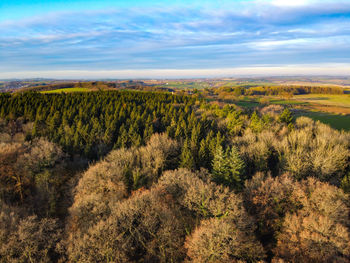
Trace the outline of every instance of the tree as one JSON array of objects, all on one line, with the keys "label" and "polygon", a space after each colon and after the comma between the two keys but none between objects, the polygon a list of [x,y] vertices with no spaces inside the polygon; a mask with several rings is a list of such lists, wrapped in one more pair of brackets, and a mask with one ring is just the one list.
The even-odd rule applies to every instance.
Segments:
[{"label": "tree", "polygon": [[213,161],[212,162],[212,172],[214,181],[221,183],[228,179],[230,174],[230,173],[226,157],[226,155],[221,145],[218,145],[215,152]]},{"label": "tree", "polygon": [[281,258],[288,262],[348,262],[350,258],[350,238],[348,229],[343,225],[335,223],[327,217],[311,212],[309,215],[305,216],[298,214],[288,214],[283,225],[283,231],[278,237],[278,242],[275,251],[276,259]]},{"label": "tree", "polygon": [[46,218],[40,219],[36,216],[23,216],[24,212],[18,209],[5,205],[0,199],[0,262],[52,262],[59,256],[56,247],[61,238],[61,232],[57,220]]},{"label": "tree", "polygon": [[89,262],[180,262],[184,257],[184,252],[181,247],[185,238],[185,230],[184,223],[175,207],[167,203],[167,200],[156,189],[149,191],[148,190],[139,192],[129,199],[115,204],[113,208],[110,216],[91,227],[85,235],[70,244],[69,257],[71,261]]},{"label": "tree", "polygon": [[209,169],[211,165],[210,155],[209,148],[206,142],[206,140],[202,139],[200,143],[200,145],[198,153],[198,163],[200,167],[203,167]]},{"label": "tree", "polygon": [[253,233],[248,233],[241,229],[234,222],[227,218],[219,219],[221,218],[214,218],[212,219],[202,221],[200,225],[187,239],[185,245],[188,251],[187,254],[191,262],[252,262],[264,259],[265,255],[263,248],[259,242],[254,237]]},{"label": "tree", "polygon": [[288,125],[292,123],[293,122],[293,118],[292,114],[288,108],[285,108],[281,114],[279,118],[279,120],[280,122],[285,123]]},{"label": "tree", "polygon": [[259,117],[256,111],[254,111],[250,119],[250,128],[255,132],[261,132],[263,130],[264,126],[263,120]]},{"label": "tree", "polygon": [[189,145],[188,144],[188,140],[186,139],[183,146],[180,158],[180,167],[186,168],[191,170],[195,168],[195,163],[193,155]]},{"label": "tree", "polygon": [[230,170],[230,175],[229,179],[228,184],[233,187],[239,187],[241,183],[242,179],[242,175],[244,170],[245,165],[239,154],[238,149],[234,146],[232,146],[230,151],[229,151],[227,155],[228,163]]},{"label": "tree", "polygon": [[213,161],[213,168],[212,172],[213,176],[213,180],[218,183],[223,184],[230,187],[238,187],[241,181],[240,177],[244,168],[244,162],[240,157],[238,151],[236,147],[228,148],[225,153],[220,145],[219,145],[216,150]]},{"label": "tree", "polygon": [[245,188],[243,194],[246,208],[249,214],[255,218],[258,227],[257,232],[260,239],[263,243],[267,251],[271,251],[274,247],[276,242],[275,237],[280,230],[286,214],[289,212],[295,211],[299,206],[298,202],[293,197],[293,192],[296,184],[292,178],[286,174],[274,178],[270,176],[265,177],[262,173],[257,173],[252,179],[245,182]]},{"label": "tree", "polygon": [[319,181],[313,178],[309,178],[297,184],[292,194],[292,198],[301,205],[299,210],[295,212],[289,211],[286,217],[280,232],[277,236],[277,246],[274,251],[277,258],[281,258],[289,262],[298,262],[302,261],[311,262],[348,262],[350,259],[350,233],[348,227],[350,223],[349,216],[349,196],[343,193],[341,189]]}]

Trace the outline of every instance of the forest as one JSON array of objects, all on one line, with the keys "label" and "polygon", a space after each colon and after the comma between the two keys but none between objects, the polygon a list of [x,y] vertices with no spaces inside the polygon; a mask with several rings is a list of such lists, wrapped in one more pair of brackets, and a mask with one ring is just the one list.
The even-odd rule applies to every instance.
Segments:
[{"label": "forest", "polygon": [[[44,94],[35,91],[0,94],[0,262],[259,262],[350,262],[350,132],[336,130],[325,124],[306,117],[295,117],[290,109],[281,105],[267,105],[258,109],[242,109],[236,106],[185,94],[122,90],[101,90],[92,92]],[[310,93],[314,92],[337,93],[335,89],[321,90],[285,88],[289,92]]]}]

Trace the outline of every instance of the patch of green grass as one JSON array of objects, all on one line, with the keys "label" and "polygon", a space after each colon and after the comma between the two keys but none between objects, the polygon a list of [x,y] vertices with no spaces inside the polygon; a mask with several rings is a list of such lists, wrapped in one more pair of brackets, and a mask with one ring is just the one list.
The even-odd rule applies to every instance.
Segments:
[{"label": "patch of green grass", "polygon": [[270,100],[271,105],[272,104],[287,105],[299,105],[308,104],[305,102],[294,100],[277,99],[276,99],[274,99]]},{"label": "patch of green grass", "polygon": [[236,104],[237,106],[251,108],[257,107],[262,105],[258,102],[254,100],[244,99],[243,100],[235,101],[234,104]]},{"label": "patch of green grass", "polygon": [[306,95],[296,95],[293,97],[293,101],[294,100],[313,103],[318,104],[331,106],[350,107],[350,94],[337,95],[329,94],[308,94]]},{"label": "patch of green grass", "polygon": [[64,93],[79,92],[87,92],[92,91],[91,89],[87,88],[63,88],[65,89],[60,89],[45,91],[40,92],[46,94],[55,93],[59,93],[66,92]]},{"label": "patch of green grass", "polygon": [[333,128],[340,130],[345,130],[350,131],[350,115],[346,115],[332,114],[323,112],[305,111],[306,112],[301,112],[295,115],[297,116],[295,117],[304,116],[308,117],[314,120],[317,120],[321,122],[329,125]]}]

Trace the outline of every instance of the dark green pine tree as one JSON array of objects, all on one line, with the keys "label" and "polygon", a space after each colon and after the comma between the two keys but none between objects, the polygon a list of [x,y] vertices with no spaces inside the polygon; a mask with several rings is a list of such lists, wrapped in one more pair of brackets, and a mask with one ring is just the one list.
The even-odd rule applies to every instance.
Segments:
[{"label": "dark green pine tree", "polygon": [[150,123],[146,123],[143,134],[143,138],[146,143],[150,138],[154,132],[153,126],[151,122]]},{"label": "dark green pine tree", "polygon": [[200,143],[200,145],[198,153],[198,165],[199,167],[203,167],[209,169],[210,169],[211,165],[210,152],[209,148],[205,140],[203,138]]},{"label": "dark green pine tree", "polygon": [[217,145],[212,163],[212,171],[213,181],[220,184],[224,184],[228,179],[230,174],[230,168],[228,165],[226,155],[221,145]]},{"label": "dark green pine tree", "polygon": [[229,167],[230,175],[227,181],[227,185],[231,187],[238,188],[242,187],[241,186],[242,181],[242,176],[244,171],[245,165],[244,161],[242,160],[238,151],[237,147],[233,146],[227,153],[227,162]]},{"label": "dark green pine tree", "polygon": [[215,153],[212,165],[213,165],[212,171],[213,181],[217,183],[225,185],[231,188],[240,189],[242,181],[241,177],[243,173],[244,169],[244,163],[240,156],[236,147],[228,148],[225,153],[221,145],[218,145]]},{"label": "dark green pine tree", "polygon": [[195,168],[195,163],[190,147],[188,142],[187,139],[186,139],[183,146],[180,158],[180,167],[186,168],[192,170]]}]

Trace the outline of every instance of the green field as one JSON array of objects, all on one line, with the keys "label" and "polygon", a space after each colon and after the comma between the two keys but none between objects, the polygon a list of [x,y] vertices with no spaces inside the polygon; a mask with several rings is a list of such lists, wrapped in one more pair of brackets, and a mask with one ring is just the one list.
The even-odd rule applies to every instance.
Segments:
[{"label": "green field", "polygon": [[307,104],[307,102],[300,101],[291,99],[270,99],[270,103],[272,104],[287,105],[300,105]]},{"label": "green field", "polygon": [[350,94],[339,95],[323,94],[309,94],[305,95],[296,95],[290,100],[297,101],[298,101],[310,103],[315,103],[317,104],[331,106],[346,107],[350,108]]},{"label": "green field", "polygon": [[[317,120],[329,125],[334,128],[340,130],[350,130],[350,114],[346,114],[350,107],[350,94],[338,95],[316,94],[310,94],[308,95],[297,95],[290,99],[286,99],[275,97],[267,97],[270,104],[275,104],[287,106],[292,108],[297,107],[300,112],[295,116],[305,116],[317,121]],[[265,107],[259,102],[262,97],[246,97],[233,103],[238,106],[248,108]],[[326,110],[332,110],[335,112],[326,112]],[[317,106],[316,108],[312,106]]]},{"label": "green field", "polygon": [[62,89],[58,89],[46,91],[44,91],[40,92],[46,94],[55,93],[59,93],[66,92],[64,93],[79,92],[86,92],[93,91],[92,89],[86,88],[64,88]]},{"label": "green field", "polygon": [[205,82],[185,82],[171,81],[166,85],[157,85],[156,87],[164,88],[181,89],[179,90],[188,89],[196,89],[200,90],[205,88],[209,88],[210,87],[209,83]]},{"label": "green field", "polygon": [[333,128],[340,130],[344,129],[345,130],[350,131],[350,115],[345,115],[333,114],[322,112],[321,112],[306,111],[296,115],[296,117],[301,116],[309,117],[310,118],[316,121],[317,120],[321,122],[329,125]]}]

